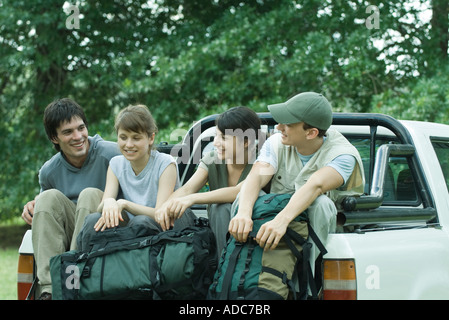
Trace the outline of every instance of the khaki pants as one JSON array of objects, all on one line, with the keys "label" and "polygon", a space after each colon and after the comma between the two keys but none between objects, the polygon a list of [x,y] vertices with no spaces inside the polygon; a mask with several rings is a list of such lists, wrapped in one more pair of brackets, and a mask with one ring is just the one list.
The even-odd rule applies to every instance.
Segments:
[{"label": "khaki pants", "polygon": [[77,204],[74,203],[58,190],[54,189],[47,190],[40,194],[36,202],[32,226],[32,240],[37,269],[37,276],[39,280],[40,292],[52,292],[49,265],[50,258],[60,254],[69,250],[76,250],[76,238],[84,222],[85,217],[89,214],[96,211],[101,201],[103,194],[101,190],[94,188],[87,188],[80,193]]},{"label": "khaki pants", "polygon": [[[308,207],[308,215],[310,224],[316,234],[323,244],[325,246],[327,242],[329,233],[336,233],[336,226],[337,210],[334,203],[325,195],[321,195]],[[309,238],[309,241],[312,245],[310,260],[310,263],[313,274],[315,271],[315,263],[320,253],[319,249],[313,241],[313,240]]]},{"label": "khaki pants", "polygon": [[222,203],[220,204],[210,204],[208,210],[208,217],[211,228],[215,236],[217,249],[218,259],[221,257],[223,248],[226,247],[227,241],[227,236],[230,222],[231,218],[231,211],[232,203]]}]

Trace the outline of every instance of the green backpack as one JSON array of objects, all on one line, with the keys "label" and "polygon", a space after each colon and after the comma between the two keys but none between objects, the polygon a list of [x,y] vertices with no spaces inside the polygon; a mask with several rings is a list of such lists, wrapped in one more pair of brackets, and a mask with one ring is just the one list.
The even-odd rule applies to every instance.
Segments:
[{"label": "green backpack", "polygon": [[[255,300],[261,299],[268,300],[293,298],[300,299],[307,299],[308,285],[314,286],[310,281],[311,272],[309,258],[311,243],[307,242],[309,231],[307,212],[301,213],[295,220],[290,223],[286,233],[275,250],[264,251],[253,239],[262,225],[266,222],[272,220],[287,204],[291,198],[291,194],[266,194],[258,198],[253,209],[253,229],[246,243],[237,242],[232,236],[229,240],[227,246],[223,251],[213,282],[209,289],[208,299],[233,300],[240,299]],[[295,287],[295,280],[299,285],[299,293]]]},{"label": "green backpack", "polygon": [[152,235],[136,238],[137,232],[130,227],[124,227],[106,230],[96,234],[91,243],[93,248],[90,252],[69,251],[50,259],[50,270],[52,281],[52,297],[56,300],[117,299],[204,299],[211,283],[216,266],[216,244],[215,239],[206,219],[200,218],[196,220],[195,225],[179,230],[171,230]]}]

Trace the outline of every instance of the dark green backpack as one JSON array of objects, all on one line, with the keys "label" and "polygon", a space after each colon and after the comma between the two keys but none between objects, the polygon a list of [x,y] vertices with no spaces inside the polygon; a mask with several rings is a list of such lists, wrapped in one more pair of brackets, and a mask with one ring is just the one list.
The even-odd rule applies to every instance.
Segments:
[{"label": "dark green backpack", "polygon": [[150,256],[150,278],[153,290],[153,299],[159,299],[170,300],[174,299],[178,300],[185,299],[189,300],[198,299],[205,299],[215,271],[217,266],[217,257],[215,236],[209,227],[207,219],[199,218],[201,226],[190,227],[177,231],[172,230],[161,233],[157,236],[157,240],[152,245]]},{"label": "dark green backpack", "polygon": [[[253,209],[253,229],[246,243],[239,243],[232,236],[229,240],[227,246],[223,252],[212,284],[209,289],[208,299],[246,299],[250,300],[257,299],[286,299],[290,297],[306,299],[309,281],[311,273],[309,259],[311,244],[307,242],[309,231],[307,212],[301,213],[289,226],[286,234],[274,250],[264,251],[253,239],[262,225],[266,222],[272,220],[287,204],[291,198],[291,194],[266,194],[258,198]],[[295,280],[299,285],[299,293],[295,288]]]},{"label": "dark green backpack", "polygon": [[181,230],[171,230],[154,235],[136,238],[136,231],[129,227],[124,227],[106,230],[92,239],[93,249],[89,252],[70,251],[54,257],[50,260],[50,271],[52,279],[52,291],[53,299],[71,300],[90,299],[204,299],[211,283],[216,266],[216,247],[214,235],[204,219],[197,219],[195,226],[187,227]]}]

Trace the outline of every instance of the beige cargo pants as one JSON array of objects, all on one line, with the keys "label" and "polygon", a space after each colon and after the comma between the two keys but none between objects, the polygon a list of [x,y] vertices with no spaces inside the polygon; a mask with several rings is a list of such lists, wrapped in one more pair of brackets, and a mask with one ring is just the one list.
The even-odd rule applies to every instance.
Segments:
[{"label": "beige cargo pants", "polygon": [[91,213],[96,212],[104,193],[100,190],[95,188],[87,188],[80,193],[77,204],[74,203],[58,190],[54,189],[47,190],[40,194],[35,205],[34,215],[32,225],[32,239],[35,261],[36,259],[37,276],[39,280],[39,292],[52,292],[50,270],[50,258],[67,251],[76,249],[76,238],[83,225],[85,217]]}]

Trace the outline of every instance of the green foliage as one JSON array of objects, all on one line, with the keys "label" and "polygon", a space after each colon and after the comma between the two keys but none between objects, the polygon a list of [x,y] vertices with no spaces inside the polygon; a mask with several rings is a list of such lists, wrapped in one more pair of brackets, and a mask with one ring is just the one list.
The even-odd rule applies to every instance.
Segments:
[{"label": "green foliage", "polygon": [[423,77],[403,88],[389,89],[374,97],[373,102],[372,112],[388,114],[399,119],[415,120],[431,122],[449,123],[449,68],[447,66],[431,77]]},{"label": "green foliage", "polygon": [[[68,11],[70,2],[55,0],[0,0],[0,132],[1,161],[0,182],[0,219],[18,215],[26,201],[33,198],[39,190],[37,176],[40,167],[54,152],[43,130],[41,120],[44,107],[57,97],[69,96],[79,102],[86,110],[91,135],[98,133],[109,139],[115,139],[111,124],[118,110],[132,103],[143,103],[149,106],[160,127],[159,141],[166,140],[174,129],[186,129],[196,120],[212,113],[218,113],[237,105],[246,105],[257,111],[266,111],[266,105],[282,101],[301,91],[316,91],[324,93],[331,101],[335,111],[383,112],[398,116],[424,120],[447,121],[448,80],[443,68],[447,63],[448,16],[449,6],[447,0],[351,0],[347,1],[335,0],[153,0],[73,1],[79,10],[79,30],[66,27],[66,20],[73,12]],[[371,4],[379,9],[379,29],[368,29],[365,23],[371,13],[365,10]],[[433,11],[438,13],[433,19],[421,20],[421,13]]]}]

